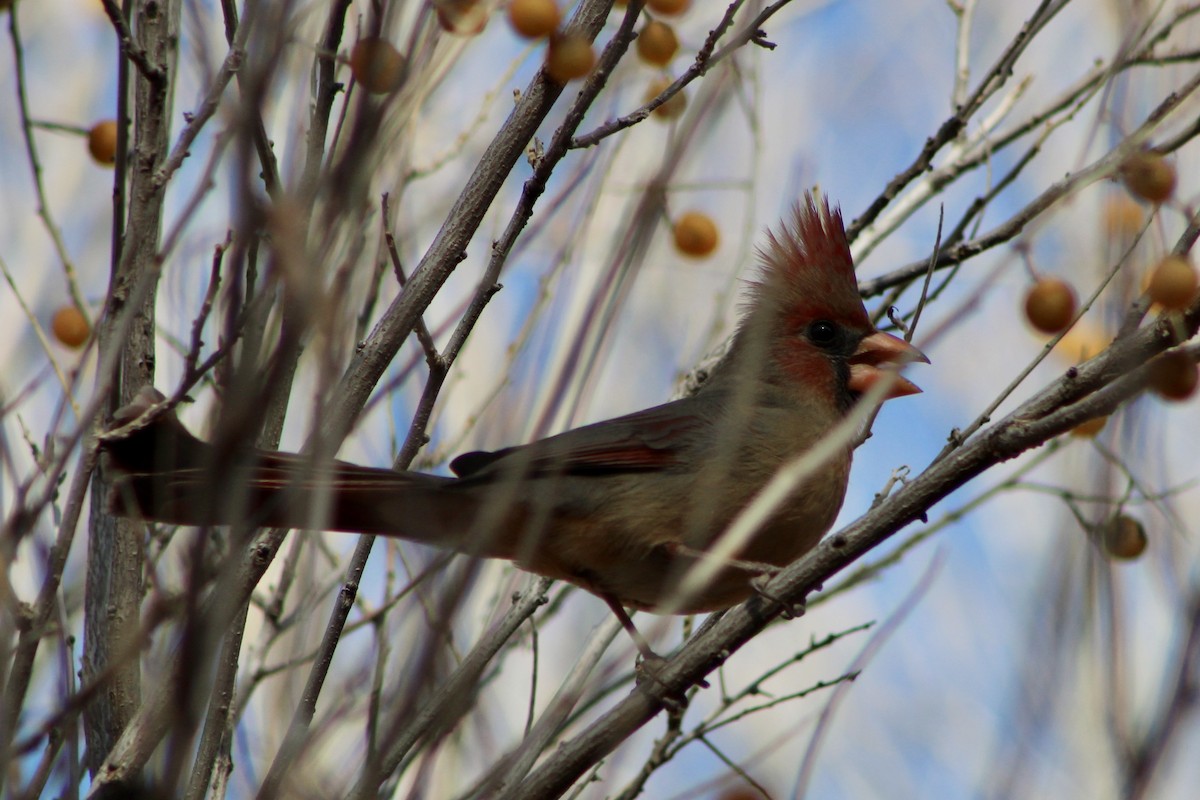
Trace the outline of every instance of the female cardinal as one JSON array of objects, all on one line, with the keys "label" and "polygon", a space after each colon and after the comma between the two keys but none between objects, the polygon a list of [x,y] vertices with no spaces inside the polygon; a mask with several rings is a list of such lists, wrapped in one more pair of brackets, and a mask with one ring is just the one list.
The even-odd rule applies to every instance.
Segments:
[{"label": "female cardinal", "polygon": [[[679,597],[679,581],[782,465],[813,447],[885,371],[926,357],[910,344],[873,328],[859,295],[840,213],[810,195],[761,253],[762,270],[729,351],[694,396],[500,451],[466,453],[450,463],[457,478],[365,467],[285,453],[219,449],[193,437],[169,411],[102,437],[111,465],[120,472],[111,500],[115,512],[178,524],[204,525],[228,523],[363,532],[394,536],[485,557],[510,559],[526,570],[575,583],[606,600],[631,630],[623,607],[691,613],[727,608],[749,597],[758,573],[785,565],[807,552],[833,524],[846,490],[852,446],[841,444],[821,468],[810,473],[702,589]],[[117,413],[117,424],[131,423],[162,398],[146,388],[135,402]],[[920,392],[909,380],[893,375],[885,399]]]}]

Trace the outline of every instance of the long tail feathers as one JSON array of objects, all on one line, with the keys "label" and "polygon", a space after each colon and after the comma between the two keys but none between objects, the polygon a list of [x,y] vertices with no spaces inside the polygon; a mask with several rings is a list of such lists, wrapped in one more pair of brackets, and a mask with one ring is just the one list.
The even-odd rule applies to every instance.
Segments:
[{"label": "long tail feathers", "polygon": [[[456,486],[452,478],[358,466],[339,461],[318,462],[300,455],[251,450],[226,453],[192,435],[173,414],[167,411],[119,436],[109,435],[101,443],[117,476],[108,503],[114,514],[188,525],[245,524],[256,527],[294,527],[382,534],[463,550],[462,537],[467,534],[477,509],[474,495]],[[132,422],[162,397],[145,392],[136,402],[118,412],[117,424]]]}]

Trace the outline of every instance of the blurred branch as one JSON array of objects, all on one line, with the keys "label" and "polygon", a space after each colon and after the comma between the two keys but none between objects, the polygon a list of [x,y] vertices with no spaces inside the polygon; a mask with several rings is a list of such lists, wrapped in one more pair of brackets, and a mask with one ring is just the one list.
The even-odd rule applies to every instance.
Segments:
[{"label": "blurred branch", "polygon": [[[201,800],[207,791],[219,754],[229,747],[226,743],[248,606],[242,605],[235,613],[221,643],[218,666],[200,740],[187,786],[188,800]],[[301,181],[302,207],[301,230],[308,232],[317,176],[324,157],[327,126],[337,89],[332,59],[317,55],[315,67],[318,78],[315,103],[310,114],[310,126],[304,176]],[[293,378],[301,349],[296,341],[292,323],[293,312],[285,306],[287,330],[282,333],[277,356],[276,368],[279,379],[272,387],[258,440],[260,447],[276,448],[280,441]],[[247,101],[243,105],[268,192],[275,198],[281,191],[277,166],[263,123],[258,96],[267,82],[265,75],[245,76],[238,70],[239,84]],[[225,63],[240,66],[253,24],[240,24],[234,3],[223,0],[222,5],[229,51]],[[341,40],[348,0],[339,0],[330,6],[326,19],[324,44],[327,52],[335,52]],[[315,664],[310,679],[310,691],[301,699],[295,712],[297,720],[311,720],[310,704],[315,704],[328,664],[327,660]],[[334,615],[348,612],[357,584],[357,578],[352,577],[343,593],[345,612],[340,611],[342,604],[335,605]],[[255,355],[251,350],[246,356],[247,365],[251,366]],[[262,787],[265,791],[273,778],[269,772]],[[351,567],[351,575],[361,574],[361,568]],[[288,763],[286,741],[283,762]],[[291,584],[286,574],[282,584]],[[305,723],[295,722],[293,728]]]},{"label": "blurred branch", "polygon": [[1038,7],[1005,49],[993,67],[984,74],[977,88],[961,107],[956,108],[954,114],[941,124],[936,133],[927,140],[923,148],[911,165],[893,178],[884,190],[868,207],[861,216],[849,224],[846,231],[848,240],[853,243],[899,193],[905,186],[930,169],[934,157],[944,146],[958,138],[967,123],[989,98],[1005,85],[1012,74],[1016,62],[1036,36],[1070,0],[1042,0]]},{"label": "blurred branch", "polygon": [[[80,402],[78,427],[65,423],[77,375],[58,373],[65,399],[27,416],[25,408],[55,390],[48,365],[18,366],[22,388],[0,413],[11,414],[29,452],[0,435],[0,465],[14,476],[0,549],[27,584],[0,580],[0,754],[27,766],[10,793],[77,795],[85,785],[76,722],[85,706],[92,769],[111,750],[89,787],[95,797],[147,778],[162,793],[220,797],[234,785],[263,797],[334,792],[353,773],[352,797],[386,792],[537,798],[602,791],[624,799],[669,781],[686,746],[725,773],[708,786],[740,780],[766,794],[771,785],[755,768],[799,740],[806,718],[755,741],[772,710],[830,687],[840,696],[858,672],[839,663],[830,674],[781,674],[812,654],[867,626],[838,622],[839,631],[759,664],[734,652],[776,620],[775,599],[809,606],[862,585],[1003,491],[1052,490],[1096,542],[1094,517],[1136,505],[1165,519],[1176,550],[1160,559],[1177,651],[1158,656],[1163,693],[1146,708],[1125,708],[1117,624],[1103,652],[1118,783],[1128,797],[1149,796],[1194,725],[1200,640],[1195,587],[1186,582],[1189,482],[1172,476],[1162,491],[1136,447],[1070,448],[1072,457],[1105,459],[1106,480],[1073,490],[1031,473],[1069,445],[1055,436],[1120,406],[1144,388],[1149,366],[1165,348],[1200,358],[1200,307],[1147,320],[1149,297],[1135,298],[1134,250],[1162,250],[1178,215],[1190,224],[1171,250],[1186,255],[1200,233],[1189,174],[1199,54],[1190,22],[1200,4],[1104,9],[1121,22],[1115,55],[1034,72],[1025,53],[1069,0],[1045,0],[1012,38],[986,29],[975,0],[945,0],[959,24],[941,31],[952,109],[850,229],[863,255],[936,198],[967,198],[936,254],[861,285],[881,298],[880,319],[916,280],[944,270],[927,300],[953,304],[942,333],[969,318],[1014,266],[1006,259],[980,259],[981,284],[964,298],[961,265],[1002,246],[1042,247],[1061,233],[1054,225],[1086,187],[1113,175],[1129,152],[1178,152],[1179,191],[1131,235],[1076,320],[1124,309],[1116,340],[994,423],[990,416],[1028,390],[1053,340],[917,478],[896,473],[868,512],[768,583],[762,598],[681,628],[685,645],[663,669],[636,686],[625,652],[606,650],[616,627],[611,621],[588,642],[554,639],[582,592],[536,578],[505,608],[512,584],[475,582],[510,572],[447,555],[389,547],[379,598],[368,566],[372,536],[339,566],[346,541],[287,530],[118,528],[102,505],[108,488],[86,436],[103,411],[154,378],[155,337],[171,359],[165,374],[181,376],[164,410],[203,381],[216,397],[217,492],[237,491],[231,468],[250,440],[273,450],[280,441],[289,407],[314,426],[304,449],[319,466],[358,420],[367,420],[359,444],[403,470],[434,436],[442,458],[469,435],[499,438],[510,429],[471,428],[503,413],[502,425],[550,429],[601,394],[641,297],[633,292],[670,205],[688,192],[739,188],[757,220],[759,160],[778,117],[762,90],[770,71],[740,47],[772,45],[763,25],[783,26],[787,0],[693,10],[681,39],[704,42],[681,77],[651,102],[618,115],[633,76],[635,29],[648,18],[638,0],[609,20],[609,0],[582,0],[567,30],[608,39],[587,78],[564,89],[538,71],[484,150],[512,75],[529,74],[546,44],[514,47],[493,2],[491,36],[471,40],[443,14],[456,2],[354,4],[337,0],[318,9],[221,0],[226,47],[205,4],[184,7],[183,50],[200,66],[183,120],[173,119],[176,39],[153,30],[182,5],[161,0],[102,0],[120,45],[112,284],[94,344],[79,353],[80,374],[95,369],[95,399]],[[82,240],[76,225],[60,231],[47,199],[34,133],[59,127],[31,119],[26,65],[14,12],[11,29],[23,136],[39,213],[60,259],[74,303],[83,305],[65,243]],[[400,43],[404,77],[388,92],[368,92],[351,47],[371,36]],[[1042,444],[1012,472],[885,550],[876,548],[957,488]],[[490,393],[450,372],[488,312],[508,339],[482,339]],[[86,610],[66,563],[90,480],[94,480]],[[690,81],[697,102],[664,135],[622,136]],[[508,67],[487,61],[480,109],[442,108],[460,102],[442,91],[489,56],[517,51]],[[1122,611],[1115,568],[1093,569],[1102,615]],[[16,302],[53,356],[34,316],[37,289],[2,267]],[[727,264],[676,275],[662,269],[654,280],[737,283]],[[814,178],[816,156],[793,148],[790,187]],[[751,145],[693,157],[732,128]],[[1072,173],[1047,162],[1081,129]],[[468,279],[446,284],[469,248],[485,253]],[[665,732],[628,743],[631,734],[664,709]],[[1071,674],[1050,655],[1044,700]],[[232,230],[204,266],[178,266]],[[800,779],[810,776],[826,734],[816,730]],[[73,638],[87,613],[82,682]],[[519,301],[489,309],[504,277]],[[1063,568],[1047,576],[1081,595],[1078,576]],[[1080,633],[1063,623],[1055,632],[1065,653]],[[1133,91],[1135,78],[1161,80],[1161,93]],[[138,699],[140,663],[154,681]],[[751,258],[746,232],[732,261]],[[131,549],[102,555],[105,539]],[[446,423],[434,426],[436,407],[446,404]]]},{"label": "blurred branch", "polygon": [[[593,147],[608,137],[643,121],[658,108],[669,101],[686,86],[704,75],[712,68],[734,54],[746,44],[755,40],[761,31],[759,26],[792,0],[781,0],[768,6],[731,38],[729,42],[714,55],[713,50],[723,34],[732,25],[734,17],[743,4],[743,0],[736,0],[728,6],[722,19],[711,32],[689,68],[677,79],[655,97],[629,114],[601,125],[588,133],[572,137],[569,146],[573,149]],[[599,80],[594,75],[588,82]],[[624,53],[623,46],[617,56]]]},{"label": "blurred branch", "polygon": [[[20,609],[17,640],[4,679],[4,710],[0,720],[0,753],[7,757],[12,751],[12,738],[17,732],[20,713],[24,708],[35,660],[41,641],[47,636],[58,605],[58,596],[67,560],[82,513],[84,500],[95,464],[96,451],[89,448],[82,464],[75,469],[56,536],[45,563],[46,570],[35,605]],[[14,550],[19,531],[12,528],[10,520],[6,520],[5,529],[0,537],[6,551]],[[6,769],[0,772],[0,792],[9,773]]]},{"label": "blurred branch", "polygon": [[1175,678],[1161,697],[1161,706],[1153,716],[1151,725],[1135,748],[1118,762],[1122,769],[1122,797],[1137,800],[1146,797],[1159,766],[1169,755],[1173,745],[1177,745],[1183,722],[1188,715],[1195,712],[1200,696],[1200,597],[1192,596],[1187,614],[1188,623],[1176,658],[1168,662],[1177,664]]},{"label": "blurred branch", "polygon": [[[513,110],[481,157],[435,238],[413,273],[408,286],[387,309],[371,333],[358,349],[338,384],[330,394],[334,399],[329,405],[322,427],[322,437],[336,441],[344,436],[381,376],[413,329],[420,315],[465,255],[466,247],[505,180],[562,91],[562,87],[549,80],[540,71],[517,101]],[[579,33],[593,40],[607,17],[608,3],[603,0],[585,0],[580,6],[572,24]]]},{"label": "blurred branch", "polygon": [[[965,172],[992,163],[995,156],[1032,131],[1038,131],[1038,136],[1002,179],[974,201],[946,239],[946,245],[959,245],[969,222],[978,218],[1000,191],[1008,187],[1040,151],[1042,145],[1054,130],[1074,117],[1083,106],[1116,76],[1139,64],[1179,22],[1196,13],[1196,8],[1180,10],[1150,37],[1139,53],[1096,65],[1072,86],[1040,111],[1027,115],[1006,131],[992,134],[991,129],[1001,121],[1005,111],[1004,105],[992,113],[980,126],[980,131],[972,137],[973,147],[957,146],[940,167],[933,168],[902,198],[905,202],[870,227],[872,234],[865,247],[855,248],[860,257],[870,251],[886,233],[892,230],[938,192]],[[881,292],[885,286],[904,287],[910,282],[892,280],[901,273],[910,274],[916,265],[910,265],[864,285],[870,297]],[[1160,152],[1171,152],[1196,136],[1197,122],[1159,145]],[[1179,99],[1172,93],[1163,100],[1164,105],[1174,109]],[[1135,134],[1137,143],[1145,142],[1153,128]],[[1151,114],[1161,120],[1165,114]],[[1020,94],[1019,90],[1012,94],[1013,99]],[[939,260],[939,266],[949,265]]]},{"label": "blurred branch", "polygon": [[[1058,202],[1097,181],[1112,175],[1124,160],[1147,140],[1168,115],[1181,107],[1200,87],[1200,72],[1165,97],[1147,117],[1139,128],[1121,141],[1102,157],[1051,185],[1007,220],[987,233],[971,240],[943,247],[937,256],[936,265],[938,269],[953,266],[1009,241],[1022,233],[1027,225],[1040,217]],[[889,288],[907,283],[923,275],[929,268],[928,258],[911,263],[873,280],[860,282],[859,290],[866,297],[874,296]],[[1190,127],[1193,136],[1200,132],[1200,124]]]},{"label": "blurred branch", "polygon": [[[179,1],[145,0],[129,11],[136,21],[137,47],[122,48],[129,58],[144,61],[133,88],[135,108],[135,157],[129,160],[130,199],[119,256],[111,266],[109,299],[98,333],[98,353],[102,360],[117,354],[117,370],[104,417],[131,400],[142,386],[153,384],[155,361],[155,299],[153,290],[161,266],[157,254],[163,212],[164,188],[154,182],[154,173],[167,154],[178,38]],[[141,701],[140,659],[135,656],[120,663],[112,662],[125,643],[137,641],[143,588],[143,526],[137,521],[116,519],[99,502],[92,505],[89,523],[83,675],[85,680],[112,669],[112,676],[106,688],[84,712],[90,771],[97,776],[102,762],[137,711]],[[92,496],[106,498],[110,484],[102,469],[93,474]],[[118,33],[128,42],[124,19],[110,0],[105,9],[119,22]],[[124,174],[116,174],[117,183],[124,182]],[[127,326],[122,337],[116,328]],[[118,170],[126,164],[118,158]]]},{"label": "blurred branch", "polygon": [[64,271],[68,291],[76,308],[90,321],[87,305],[79,289],[76,269],[68,251],[60,229],[53,217],[45,192],[42,175],[42,168],[33,131],[34,123],[30,117],[26,87],[24,51],[18,25],[18,13],[9,11],[9,27],[15,65],[17,98],[28,161],[32,172],[34,188],[37,197],[38,213],[52,241]]},{"label": "blurred branch", "polygon": [[[602,56],[587,85],[579,94],[547,150],[535,166],[534,176],[526,183],[521,202],[503,236],[493,246],[493,256],[472,300],[443,352],[438,354],[419,313],[413,325],[425,349],[430,372],[403,446],[396,459],[395,469],[405,469],[426,439],[425,430],[449,366],[454,361],[489,300],[499,287],[496,281],[513,242],[532,214],[532,208],[557,164],[566,154],[570,134],[580,122],[602,87],[608,74],[627,47],[636,13],[630,9],[623,27],[624,35],[618,34]],[[342,601],[335,607],[301,703],[284,744],[276,758],[260,792],[260,798],[274,797],[302,747],[328,665],[347,618],[350,603]],[[343,592],[355,592],[375,538],[363,536],[350,563]],[[608,10],[605,4],[596,4],[602,14],[597,14],[597,8],[581,7],[568,29],[582,30],[591,40],[597,32],[588,28],[604,21]],[[385,762],[381,778],[387,778],[400,760],[397,756]],[[390,246],[399,283],[405,284],[395,248]],[[371,775],[375,769],[369,764],[363,775]]]},{"label": "blurred branch", "polygon": [[474,692],[485,669],[492,659],[538,608],[544,604],[551,581],[541,577],[532,582],[527,589],[514,599],[513,607],[474,646],[471,651],[438,691],[411,717],[403,720],[406,724],[394,732],[398,735],[383,738],[388,747],[376,763],[368,764],[348,797],[364,800],[376,796],[381,782],[396,771],[402,760],[421,738],[433,739],[447,731],[468,708],[463,699]]}]

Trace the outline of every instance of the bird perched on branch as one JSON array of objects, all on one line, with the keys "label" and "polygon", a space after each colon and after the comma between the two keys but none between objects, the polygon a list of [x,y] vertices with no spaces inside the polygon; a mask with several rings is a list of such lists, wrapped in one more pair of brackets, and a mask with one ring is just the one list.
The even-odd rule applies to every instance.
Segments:
[{"label": "bird perched on branch", "polygon": [[[727,608],[750,597],[757,577],[783,566],[808,552],[834,523],[846,490],[854,436],[833,443],[824,459],[800,479],[731,554],[710,555],[716,541],[781,467],[812,451],[874,384],[889,381],[878,394],[885,400],[921,391],[895,371],[911,360],[928,361],[912,344],[874,329],[859,294],[840,213],[809,195],[761,251],[762,266],[729,351],[695,395],[520,446],[461,455],[449,464],[456,477],[374,468],[280,452],[219,449],[191,435],[168,408],[144,417],[163,397],[148,387],[115,417],[120,428],[102,436],[102,446],[118,475],[110,501],[115,513],[187,525],[241,524],[361,532],[393,536],[481,557],[509,559],[525,570],[572,582],[606,600],[647,653],[623,607],[691,614]],[[705,559],[718,561],[704,585],[682,595],[683,575]]]}]

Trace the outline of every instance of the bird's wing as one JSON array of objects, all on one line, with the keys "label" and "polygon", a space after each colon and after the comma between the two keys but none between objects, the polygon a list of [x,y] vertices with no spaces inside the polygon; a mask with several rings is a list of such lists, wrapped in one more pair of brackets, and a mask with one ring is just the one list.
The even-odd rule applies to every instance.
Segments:
[{"label": "bird's wing", "polygon": [[489,452],[478,451],[462,454],[451,462],[451,468],[459,477],[485,479],[514,474],[531,477],[550,475],[612,474],[669,469],[679,463],[684,444],[696,438],[690,435],[706,424],[705,417],[694,412],[694,398],[686,398],[620,417],[578,428],[525,445]]}]

